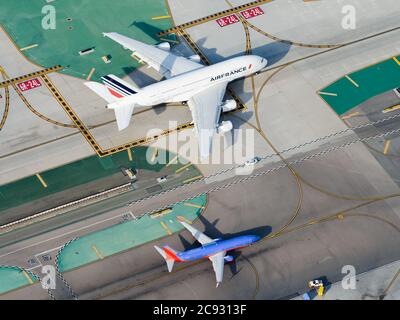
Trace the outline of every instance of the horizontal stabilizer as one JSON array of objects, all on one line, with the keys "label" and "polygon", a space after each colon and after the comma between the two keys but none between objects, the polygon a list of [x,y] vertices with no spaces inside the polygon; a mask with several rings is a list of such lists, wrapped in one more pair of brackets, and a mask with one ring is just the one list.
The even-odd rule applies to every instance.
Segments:
[{"label": "horizontal stabilizer", "polygon": [[165,260],[167,264],[168,271],[170,272],[172,271],[175,260],[168,256],[165,251],[157,246],[154,246],[154,247]]},{"label": "horizontal stabilizer", "polygon": [[84,82],[85,86],[86,86],[93,91],[103,99],[109,103],[115,102],[117,99],[116,97],[112,95],[105,85],[95,82]]},{"label": "horizontal stabilizer", "polygon": [[134,109],[134,105],[131,101],[129,104],[124,105],[116,104],[115,107],[111,104],[107,106],[111,109],[114,109],[116,119],[118,128],[119,131],[123,130],[129,126],[132,115]]}]

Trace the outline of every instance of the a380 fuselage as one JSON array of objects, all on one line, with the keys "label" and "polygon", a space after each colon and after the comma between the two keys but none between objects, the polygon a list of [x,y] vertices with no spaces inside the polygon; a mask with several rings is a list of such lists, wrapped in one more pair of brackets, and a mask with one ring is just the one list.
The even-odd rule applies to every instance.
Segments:
[{"label": "a380 fuselage", "polygon": [[267,63],[266,59],[253,55],[248,55],[230,59],[210,66],[203,67],[145,87],[138,93],[120,100],[120,103],[125,103],[130,100],[138,105],[145,106],[151,106],[163,103],[188,101],[194,94],[207,88],[222,82],[228,82],[256,73],[265,67]]}]

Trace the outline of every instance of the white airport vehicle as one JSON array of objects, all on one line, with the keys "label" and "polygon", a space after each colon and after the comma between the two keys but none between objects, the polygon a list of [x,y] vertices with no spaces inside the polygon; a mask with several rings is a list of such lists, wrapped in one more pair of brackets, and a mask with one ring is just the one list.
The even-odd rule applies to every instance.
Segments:
[{"label": "white airport vehicle", "polygon": [[146,44],[114,32],[110,33],[104,33],[104,36],[109,38],[120,44],[126,49],[131,50],[136,58],[152,67],[167,79],[141,89],[120,79],[114,75],[109,75],[102,77],[103,84],[90,81],[84,84],[108,102],[107,108],[114,110],[119,130],[123,130],[129,126],[133,111],[135,106],[154,106],[162,103],[179,102],[187,102],[191,111],[199,144],[200,158],[208,157],[211,151],[213,135],[217,132],[222,133],[232,129],[232,124],[224,123],[221,128],[219,122],[221,111],[229,111],[236,108],[236,102],[232,100],[223,101],[227,85],[231,81],[257,73],[267,65],[267,59],[254,55],[248,55],[237,57],[209,66],[205,66],[199,63],[200,59],[195,57],[187,58],[170,53],[170,47],[168,43],[162,43],[156,46]]},{"label": "white airport vehicle", "polygon": [[163,183],[167,181],[167,176],[163,176],[158,178],[157,179],[158,184],[159,183]]},{"label": "white airport vehicle", "polygon": [[245,166],[251,166],[257,164],[261,159],[259,157],[255,157],[251,159],[250,159],[245,162]]}]

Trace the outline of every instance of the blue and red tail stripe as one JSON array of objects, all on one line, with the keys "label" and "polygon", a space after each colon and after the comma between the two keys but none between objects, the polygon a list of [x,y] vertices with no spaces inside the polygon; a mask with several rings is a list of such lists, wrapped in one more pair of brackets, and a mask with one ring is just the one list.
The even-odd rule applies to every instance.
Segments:
[{"label": "blue and red tail stripe", "polygon": [[108,89],[112,95],[118,98],[120,98],[135,94],[136,92],[132,89],[128,87],[116,79],[109,76],[103,76],[101,79]]}]

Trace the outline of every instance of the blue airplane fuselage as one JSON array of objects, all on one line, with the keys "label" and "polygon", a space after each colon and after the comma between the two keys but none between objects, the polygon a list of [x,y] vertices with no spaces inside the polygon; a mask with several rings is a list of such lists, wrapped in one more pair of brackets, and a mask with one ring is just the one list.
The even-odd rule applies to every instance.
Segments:
[{"label": "blue airplane fuselage", "polygon": [[197,248],[182,252],[178,252],[176,255],[181,261],[191,261],[209,257],[209,256],[225,251],[229,251],[240,248],[248,246],[261,239],[260,237],[253,235],[247,235],[243,236],[240,236],[225,240],[217,240],[215,241]]}]

